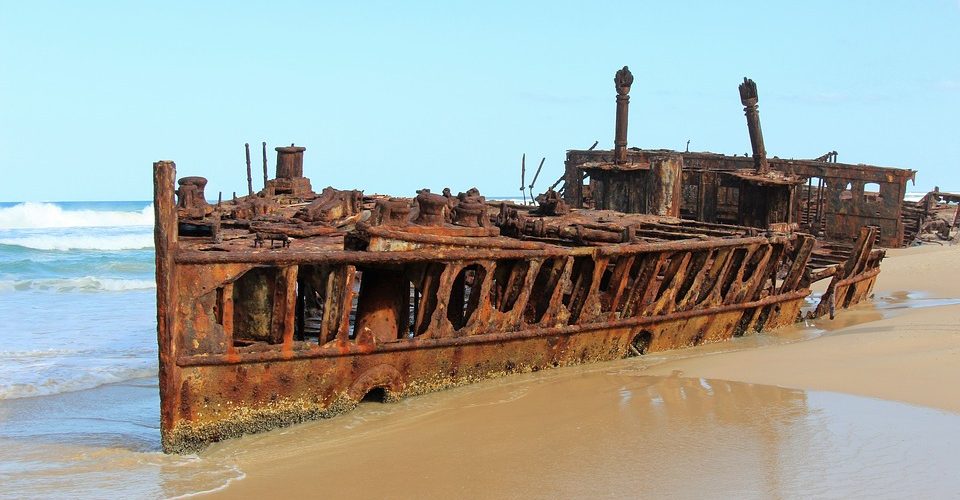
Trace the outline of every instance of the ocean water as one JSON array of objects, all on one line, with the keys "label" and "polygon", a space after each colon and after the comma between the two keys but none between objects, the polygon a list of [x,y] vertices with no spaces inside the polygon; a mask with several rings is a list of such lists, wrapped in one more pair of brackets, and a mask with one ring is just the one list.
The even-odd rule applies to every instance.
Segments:
[{"label": "ocean water", "polygon": [[153,208],[149,202],[66,202],[62,203],[0,203],[0,399],[32,397],[93,388],[104,384],[157,375],[153,246]]}]

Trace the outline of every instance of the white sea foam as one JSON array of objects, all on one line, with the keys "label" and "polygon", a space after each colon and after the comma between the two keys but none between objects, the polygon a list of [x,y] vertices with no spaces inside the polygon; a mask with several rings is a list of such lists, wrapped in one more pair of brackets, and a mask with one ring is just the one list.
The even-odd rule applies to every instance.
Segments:
[{"label": "white sea foam", "polygon": [[65,210],[60,206],[53,203],[33,202],[26,202],[9,207],[0,208],[0,229],[66,228],[71,227],[113,227],[136,226],[152,226],[154,217],[152,204],[138,211]]},{"label": "white sea foam", "polygon": [[6,380],[0,380],[0,400],[41,396],[89,389],[103,385],[156,375],[155,367],[141,366],[129,367],[117,366],[81,369],[71,372],[69,376],[57,374],[26,381],[24,376],[18,377],[20,382],[10,382]]},{"label": "white sea foam", "polygon": [[13,245],[40,250],[102,250],[106,251],[129,250],[152,248],[154,242],[152,233],[146,232],[142,233],[104,235],[86,234],[75,234],[63,235],[45,234],[0,238],[0,244]]},{"label": "white sea foam", "polygon": [[225,482],[215,487],[205,490],[190,492],[175,496],[169,497],[169,500],[175,500],[187,498],[191,498],[197,496],[201,496],[225,490],[233,482],[242,480],[246,478],[246,473],[241,470],[238,466],[234,465],[228,469],[235,473],[234,477],[226,478]]},{"label": "white sea foam", "polygon": [[104,291],[113,292],[117,291],[138,290],[155,288],[155,282],[151,280],[106,278],[89,276],[74,278],[56,278],[12,280],[0,280],[0,292],[39,290],[59,292],[93,292]]}]

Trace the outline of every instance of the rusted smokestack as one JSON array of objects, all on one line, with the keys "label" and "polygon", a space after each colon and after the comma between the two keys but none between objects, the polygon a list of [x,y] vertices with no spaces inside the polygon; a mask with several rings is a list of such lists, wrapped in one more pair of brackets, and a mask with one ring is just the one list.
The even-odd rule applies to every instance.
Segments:
[{"label": "rusted smokestack", "polygon": [[739,85],[739,90],[747,122],[753,155],[755,170],[759,173],[765,173],[769,171],[769,165],[766,156],[759,116],[757,103],[758,101],[757,88],[754,81],[745,77],[743,83]]},{"label": "rusted smokestack", "polygon": [[633,76],[626,65],[620,70],[618,70],[614,79],[617,93],[616,104],[617,102],[614,148],[614,155],[615,163],[625,163],[627,158],[626,152],[627,142],[628,113],[629,103],[629,94],[631,86],[633,82]]},{"label": "rusted smokestack", "polygon": [[277,179],[294,179],[303,177],[303,153],[306,147],[298,147],[293,144],[288,147],[278,147],[274,149],[277,153],[276,176]]}]

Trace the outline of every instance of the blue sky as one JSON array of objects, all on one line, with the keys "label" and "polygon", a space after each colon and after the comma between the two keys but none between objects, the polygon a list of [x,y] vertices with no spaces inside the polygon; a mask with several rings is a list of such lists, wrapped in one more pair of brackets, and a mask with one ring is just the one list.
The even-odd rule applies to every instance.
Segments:
[{"label": "blue sky", "polygon": [[519,195],[519,161],[524,152],[534,165],[542,155],[548,158],[537,187],[544,188],[561,174],[565,149],[612,146],[614,109],[613,74],[627,64],[635,75],[631,104],[629,146],[682,149],[689,138],[691,150],[744,154],[750,145],[736,87],[745,75],[757,80],[766,149],[771,156],[809,158],[837,149],[840,161],[919,169],[915,190],[960,188],[960,133],[960,1],[807,1],[800,2],[414,2],[152,2],[0,2],[0,201],[150,199],[152,161],[174,159],[180,175],[202,175],[210,179],[206,195],[246,191],[243,142],[254,144],[255,167],[261,140],[273,146],[295,143],[306,146],[305,171],[317,189],[327,185],[410,196],[418,188],[465,190],[475,185],[488,195]]}]

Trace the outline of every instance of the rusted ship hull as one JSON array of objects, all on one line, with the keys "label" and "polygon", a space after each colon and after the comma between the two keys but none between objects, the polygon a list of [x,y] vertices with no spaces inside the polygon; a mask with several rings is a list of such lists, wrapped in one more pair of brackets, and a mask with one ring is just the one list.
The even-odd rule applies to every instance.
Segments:
[{"label": "rusted ship hull", "polygon": [[[797,312],[803,301],[803,292],[778,297],[783,302],[761,301],[737,305],[723,312],[716,311],[658,316],[616,327],[606,324],[491,334],[482,338],[462,337],[411,342],[407,344],[376,348],[367,353],[345,355],[335,348],[294,355],[292,359],[269,359],[275,356],[263,356],[261,361],[242,360],[220,364],[221,360],[179,359],[180,409],[176,414],[177,422],[163,435],[164,449],[175,453],[196,450],[211,442],[308,420],[333,416],[351,409],[368,394],[380,388],[385,402],[508,374],[576,364],[619,359],[629,355],[631,343],[643,331],[651,336],[650,351],[670,349],[729,339],[742,327],[755,328],[761,316],[771,309],[780,309],[776,317],[766,319],[767,328],[794,323],[795,317],[784,313]],[[745,316],[754,323],[744,324]]]},{"label": "rusted ship hull", "polygon": [[[366,251],[322,251],[270,248],[240,254],[181,247],[176,234],[172,163],[157,163],[157,229],[158,289],[161,347],[162,434],[165,451],[193,451],[213,441],[345,411],[377,388],[389,400],[514,372],[620,358],[634,354],[720,341],[742,333],[794,323],[809,292],[802,280],[814,239],[798,234],[730,237],[705,241],[673,241],[562,248],[528,241],[491,246],[479,241],[474,247],[436,243],[457,239],[418,236],[401,242],[402,232],[380,228],[366,228]],[[270,274],[274,284],[269,332],[274,340],[252,342],[234,326],[235,291],[252,272]],[[297,340],[299,290],[302,296],[305,272],[317,273],[326,287],[316,339]],[[406,251],[369,251],[369,247],[395,246],[404,243]],[[408,301],[412,289],[422,294],[413,311]],[[470,279],[469,298],[463,295],[465,277]]]},{"label": "rusted ship hull", "polygon": [[[873,248],[882,230],[898,237],[903,232],[880,223],[854,228],[859,218],[827,226],[826,240],[797,231],[803,213],[811,232],[820,232],[824,199],[844,192],[820,187],[814,204],[811,175],[843,179],[848,172],[834,165],[824,174],[818,160],[806,171],[785,170],[784,161],[766,159],[756,106],[756,85],[746,79],[740,89],[754,146],[753,169],[731,165],[694,164],[695,154],[626,149],[626,115],[632,76],[626,67],[617,72],[617,125],[614,151],[568,151],[563,197],[552,189],[537,198],[538,207],[487,202],[475,188],[459,194],[419,192],[416,198],[364,197],[362,192],[328,188],[317,194],[303,172],[303,146],[278,147],[276,178],[267,180],[264,142],[264,189],[254,194],[247,150],[248,195],[211,206],[204,197],[204,177],[177,178],[173,162],[154,163],[155,228],[162,443],[166,452],[189,452],[223,439],[341,413],[373,394],[387,401],[511,373],[599,361],[726,340],[737,335],[789,325],[804,317],[820,317],[864,301],[871,293],[885,251]],[[892,175],[885,192],[900,192],[911,171],[873,168],[870,175]],[[817,306],[804,313],[812,282],[831,280]],[[799,185],[807,183],[807,203],[801,211]],[[699,220],[680,219],[694,212]],[[862,198],[862,184],[853,187]]]}]

